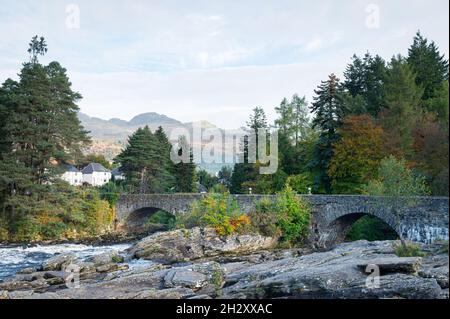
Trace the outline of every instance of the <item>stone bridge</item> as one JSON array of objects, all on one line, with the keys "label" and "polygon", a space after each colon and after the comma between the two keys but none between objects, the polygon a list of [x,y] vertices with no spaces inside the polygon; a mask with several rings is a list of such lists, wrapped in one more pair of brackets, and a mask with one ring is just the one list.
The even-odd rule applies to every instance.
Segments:
[{"label": "stone bridge", "polygon": [[[406,239],[419,242],[428,243],[440,239],[448,240],[449,208],[449,197],[416,197],[412,200],[403,198],[395,200],[384,197],[353,195],[298,195],[310,204],[313,217],[310,232],[310,241],[317,247],[327,247],[343,240],[351,225],[364,215],[372,215],[378,217]],[[143,194],[141,195],[121,195],[116,206],[117,218],[119,223],[126,224],[128,219],[136,213],[150,214],[158,210],[162,210],[174,214],[183,214],[189,210],[193,201],[203,198],[206,194]],[[238,203],[242,211],[248,214],[254,207],[256,202],[265,197],[275,200],[276,195],[232,195]]]}]

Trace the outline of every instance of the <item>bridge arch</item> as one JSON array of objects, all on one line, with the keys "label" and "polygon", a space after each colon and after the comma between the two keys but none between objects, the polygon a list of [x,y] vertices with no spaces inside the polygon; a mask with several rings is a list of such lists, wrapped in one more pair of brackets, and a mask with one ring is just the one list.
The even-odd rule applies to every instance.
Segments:
[{"label": "bridge arch", "polygon": [[327,237],[328,244],[340,243],[347,240],[347,236],[354,225],[364,217],[368,216],[374,218],[380,222],[382,222],[378,224],[385,226],[388,231],[384,239],[389,239],[388,237],[394,233],[395,233],[397,238],[400,237],[399,231],[397,225],[390,220],[386,220],[382,217],[377,214],[365,213],[351,213],[347,214],[344,214],[332,221],[326,226],[328,239]]}]

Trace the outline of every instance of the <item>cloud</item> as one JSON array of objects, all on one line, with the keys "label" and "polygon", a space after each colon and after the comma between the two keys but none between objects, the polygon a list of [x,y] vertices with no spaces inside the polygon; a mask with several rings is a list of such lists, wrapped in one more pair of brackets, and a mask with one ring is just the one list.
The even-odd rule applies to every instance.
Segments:
[{"label": "cloud", "polygon": [[[10,76],[15,77],[23,61],[28,60],[27,45],[34,34],[45,35],[50,50],[42,63],[58,60],[68,71],[74,86],[84,97],[80,104],[85,113],[106,118],[119,117],[127,119],[139,113],[152,110],[186,121],[205,119],[224,127],[236,127],[243,124],[252,107],[259,105],[265,107],[270,119],[274,118],[273,108],[284,97],[296,93],[307,96],[311,100],[314,88],[331,73],[341,74],[353,54],[377,53],[387,59],[398,53],[406,54],[415,32],[419,29],[428,37],[436,42],[448,58],[448,0],[402,0],[342,0],[300,1],[296,0],[260,1],[191,1],[187,4],[176,0],[158,1],[137,0],[130,2],[110,0],[87,1],[31,0],[16,1],[0,0],[0,82]],[[70,3],[78,4],[80,11],[80,29],[71,29],[66,26],[66,6]],[[380,27],[372,30],[366,26],[367,13],[366,8],[369,3],[377,3],[380,9]]]}]

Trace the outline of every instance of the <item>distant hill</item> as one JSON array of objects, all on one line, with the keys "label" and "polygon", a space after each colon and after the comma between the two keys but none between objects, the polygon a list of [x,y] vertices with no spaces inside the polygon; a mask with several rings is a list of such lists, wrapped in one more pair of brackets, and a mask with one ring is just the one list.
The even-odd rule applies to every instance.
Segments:
[{"label": "distant hill", "polygon": [[[150,112],[137,115],[128,121],[117,118],[106,120],[95,117],[91,117],[88,115],[80,112],[78,115],[80,122],[89,133],[93,140],[92,146],[85,150],[85,153],[103,154],[108,160],[112,160],[126,144],[129,135],[130,135],[140,127],[147,125],[154,132],[160,125],[169,137],[172,129],[179,128],[185,128],[191,133],[194,125],[201,125],[202,129],[219,128],[207,121],[204,121],[183,123],[166,115]],[[206,164],[200,166],[212,172],[218,171],[222,165],[216,164]],[[203,147],[201,145],[193,145],[194,149]]]}]

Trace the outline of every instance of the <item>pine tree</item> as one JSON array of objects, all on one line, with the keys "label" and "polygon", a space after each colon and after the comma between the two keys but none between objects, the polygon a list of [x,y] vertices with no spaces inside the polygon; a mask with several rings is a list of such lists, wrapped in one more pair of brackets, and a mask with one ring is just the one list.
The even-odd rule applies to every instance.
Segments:
[{"label": "pine tree", "polygon": [[170,172],[162,165],[164,159],[159,142],[146,125],[144,128],[140,128],[129,137],[127,147],[115,158],[115,162],[120,163],[123,171],[126,177],[125,184],[131,192],[144,193],[161,193],[167,191],[169,182],[171,178]]},{"label": "pine tree", "polygon": [[337,130],[341,125],[345,112],[342,98],[343,94],[343,89],[337,77],[332,73],[328,80],[321,83],[315,93],[314,101],[311,106],[311,111],[315,113],[315,117],[313,121],[313,128],[320,128],[320,136],[315,148],[315,158],[311,164],[317,173],[315,184],[315,192],[325,191],[327,193],[331,193],[331,182],[328,173],[328,167],[333,155],[333,144],[338,141],[339,137]]},{"label": "pine tree", "polygon": [[61,203],[65,203],[69,208],[74,199],[70,197],[71,190],[60,185],[58,168],[55,164],[74,160],[75,154],[81,154],[81,148],[90,141],[87,133],[80,124],[77,115],[78,110],[77,102],[82,98],[79,93],[73,91],[65,69],[57,62],[53,62],[46,66],[39,63],[38,57],[44,55],[47,51],[46,39],[35,36],[31,41],[29,50],[30,62],[24,63],[17,82],[7,78],[0,89],[0,111],[1,115],[0,142],[0,200],[3,205],[3,210],[13,232],[20,230],[25,234],[30,230],[26,227],[33,227],[36,231],[36,224],[31,223],[40,212],[54,211],[56,215],[61,213]]},{"label": "pine tree", "polygon": [[156,131],[155,131],[154,135],[158,141],[160,146],[160,151],[162,156],[161,159],[162,161],[160,165],[172,175],[167,181],[168,185],[170,189],[174,187],[175,181],[173,177],[174,173],[174,164],[171,159],[170,156],[172,148],[172,145],[169,140],[165,132],[160,125]]},{"label": "pine tree", "polygon": [[444,81],[448,80],[449,74],[449,65],[448,60],[445,59],[444,55],[441,55],[438,48],[434,42],[429,43],[428,40],[421,35],[420,31],[415,35],[413,45],[409,48],[407,61],[411,68],[416,74],[416,84],[424,88],[422,99],[425,100],[435,97],[437,91],[440,90]]},{"label": "pine tree", "polygon": [[417,85],[415,75],[403,57],[397,56],[392,59],[386,78],[384,89],[384,104],[385,108],[380,116],[381,123],[386,133],[386,139],[385,144],[388,153],[394,154],[407,157],[411,155],[413,138],[412,131],[421,115],[420,105],[423,89]]},{"label": "pine tree", "polygon": [[186,155],[182,152],[188,152],[189,162],[184,162],[182,161],[174,165],[175,189],[178,192],[187,193],[191,193],[196,191],[196,187],[195,183],[196,179],[196,166],[194,162],[193,154],[192,149],[189,144],[185,136],[180,136],[177,150],[178,156],[183,157]]},{"label": "pine tree", "polygon": [[364,59],[354,55],[352,59],[352,63],[348,65],[344,73],[345,79],[343,86],[349,94],[345,102],[348,108],[347,115],[360,115],[368,113],[376,117],[382,106],[382,92],[383,84],[386,72],[386,65],[384,60],[379,56],[372,57],[369,53],[365,53]]}]

